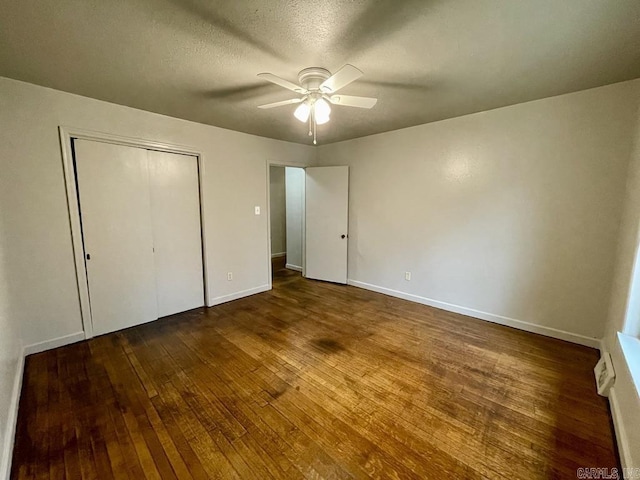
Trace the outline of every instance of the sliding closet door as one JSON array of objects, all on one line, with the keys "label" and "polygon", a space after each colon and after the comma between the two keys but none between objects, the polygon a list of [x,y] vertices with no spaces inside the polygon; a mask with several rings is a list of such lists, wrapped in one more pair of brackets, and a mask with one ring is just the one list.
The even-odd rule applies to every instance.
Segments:
[{"label": "sliding closet door", "polygon": [[147,150],[91,141],[75,140],[75,154],[82,227],[85,250],[92,321],[94,334],[99,335],[157,319],[157,309],[150,198]]},{"label": "sliding closet door", "polygon": [[152,220],[155,251],[155,273],[157,290],[158,316],[162,317],[195,308],[204,305],[204,294],[198,173],[197,157],[153,151],[148,151]]}]

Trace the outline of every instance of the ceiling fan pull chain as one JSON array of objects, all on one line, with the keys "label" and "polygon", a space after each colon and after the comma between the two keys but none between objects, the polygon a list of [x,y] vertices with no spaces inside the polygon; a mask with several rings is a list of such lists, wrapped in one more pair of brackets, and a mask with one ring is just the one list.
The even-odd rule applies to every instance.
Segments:
[{"label": "ceiling fan pull chain", "polygon": [[317,124],[315,118],[315,110],[313,113],[313,144],[316,145],[317,143],[316,139],[317,131]]}]

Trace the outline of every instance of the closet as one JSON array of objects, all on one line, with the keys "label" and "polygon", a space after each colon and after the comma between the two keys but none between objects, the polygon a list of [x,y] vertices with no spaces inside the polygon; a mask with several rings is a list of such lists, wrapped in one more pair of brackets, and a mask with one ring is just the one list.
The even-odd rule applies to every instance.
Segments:
[{"label": "closet", "polygon": [[198,170],[197,157],[93,141],[76,139],[73,144],[79,205],[93,332],[98,335],[126,328],[204,305],[204,298]]}]

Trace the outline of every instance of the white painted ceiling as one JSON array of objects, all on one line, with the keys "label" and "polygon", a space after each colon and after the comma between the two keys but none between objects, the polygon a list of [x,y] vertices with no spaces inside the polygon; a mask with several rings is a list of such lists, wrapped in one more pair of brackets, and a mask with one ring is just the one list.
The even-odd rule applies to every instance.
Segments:
[{"label": "white painted ceiling", "polygon": [[379,97],[379,102],[371,111],[334,106],[330,123],[319,127],[319,144],[353,138],[640,77],[640,0],[253,0],[249,1],[177,0],[0,0],[0,75],[137,108],[263,136],[309,144],[305,125],[293,118],[294,105],[268,110],[257,110],[256,105],[292,98],[294,93],[257,79],[258,72],[270,72],[296,82],[299,69],[318,65],[334,72],[348,62],[364,71],[365,77],[340,91],[345,94]]}]

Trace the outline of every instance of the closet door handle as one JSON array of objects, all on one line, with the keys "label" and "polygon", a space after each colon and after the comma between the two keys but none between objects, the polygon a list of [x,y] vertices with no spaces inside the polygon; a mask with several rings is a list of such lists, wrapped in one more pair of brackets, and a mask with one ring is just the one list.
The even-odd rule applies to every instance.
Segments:
[{"label": "closet door handle", "polygon": [[86,254],[86,259],[89,260],[91,259],[90,254]]}]

